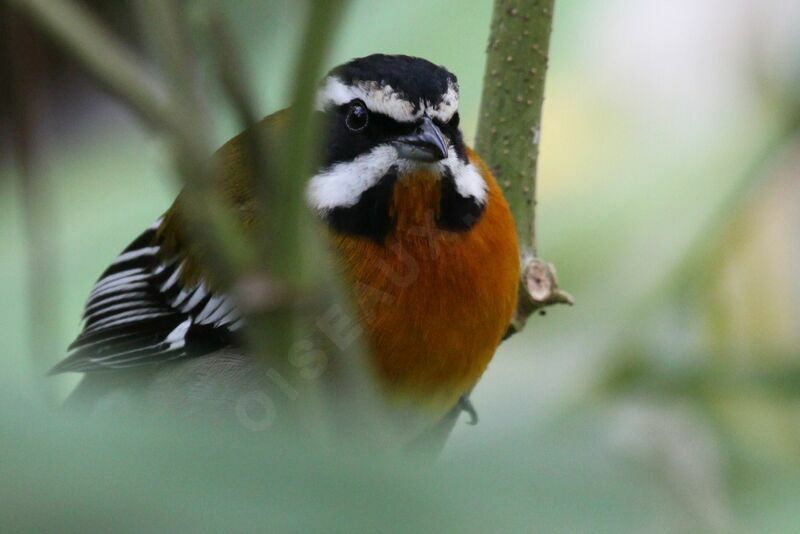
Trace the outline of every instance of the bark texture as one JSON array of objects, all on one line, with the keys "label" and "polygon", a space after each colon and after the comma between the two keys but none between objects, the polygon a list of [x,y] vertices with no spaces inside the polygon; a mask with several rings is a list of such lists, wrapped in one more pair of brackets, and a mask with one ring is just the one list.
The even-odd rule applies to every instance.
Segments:
[{"label": "bark texture", "polygon": [[522,270],[519,306],[509,332],[513,334],[521,329],[530,314],[548,305],[559,303],[572,303],[571,297],[559,289],[554,266],[537,258],[535,225],[537,170],[546,74],[555,0],[496,0],[491,24],[478,129],[475,146],[477,151],[493,170],[508,200],[515,218],[522,255]]}]

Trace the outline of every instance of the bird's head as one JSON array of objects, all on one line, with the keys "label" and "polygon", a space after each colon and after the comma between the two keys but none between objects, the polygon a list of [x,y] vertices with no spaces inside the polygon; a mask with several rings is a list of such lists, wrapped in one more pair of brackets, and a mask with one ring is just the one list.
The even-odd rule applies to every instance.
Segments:
[{"label": "bird's head", "polygon": [[326,130],[326,140],[322,166],[309,182],[307,193],[308,204],[337,229],[370,235],[378,225],[378,231],[392,222],[384,219],[381,210],[387,207],[395,184],[408,176],[431,176],[475,208],[483,207],[487,198],[486,184],[476,167],[470,163],[459,126],[459,91],[456,77],[444,68],[423,59],[406,56],[377,54],[353,60],[331,70],[321,83],[317,99],[317,110],[324,115],[323,120]]}]

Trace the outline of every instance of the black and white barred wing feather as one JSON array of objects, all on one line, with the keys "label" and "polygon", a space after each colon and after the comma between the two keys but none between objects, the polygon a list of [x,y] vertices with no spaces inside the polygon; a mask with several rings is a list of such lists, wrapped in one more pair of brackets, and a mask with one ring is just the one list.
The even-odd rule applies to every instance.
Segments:
[{"label": "black and white barred wing feather", "polygon": [[235,333],[241,327],[242,319],[230,296],[213,293],[202,280],[185,288],[181,276],[186,261],[178,257],[163,258],[158,235],[161,218],[123,251],[97,281],[88,298],[83,317],[84,329],[71,345],[69,356],[53,369],[52,373],[73,371],[80,372],[126,368],[157,364],[176,359],[202,355],[231,344]]}]

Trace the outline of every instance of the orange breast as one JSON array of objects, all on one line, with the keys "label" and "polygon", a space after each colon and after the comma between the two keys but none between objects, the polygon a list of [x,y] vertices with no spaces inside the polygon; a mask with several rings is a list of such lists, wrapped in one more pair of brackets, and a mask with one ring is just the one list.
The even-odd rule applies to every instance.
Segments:
[{"label": "orange breast", "polygon": [[440,188],[437,177],[423,171],[400,177],[395,187],[392,209],[397,224],[383,246],[369,240],[340,235],[334,238],[344,266],[346,277],[351,281],[377,374],[393,398],[442,410],[451,408],[459,397],[474,385],[486,368],[507,327],[516,304],[519,273],[519,259],[514,224],[508,205],[490,172],[474,155],[469,156],[480,169],[489,189],[488,203],[482,216],[470,230],[463,232],[440,231],[435,222]]}]

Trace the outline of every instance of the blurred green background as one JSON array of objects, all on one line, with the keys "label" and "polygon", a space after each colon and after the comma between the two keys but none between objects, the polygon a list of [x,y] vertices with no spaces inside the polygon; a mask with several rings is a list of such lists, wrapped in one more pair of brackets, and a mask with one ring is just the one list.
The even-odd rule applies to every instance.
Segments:
[{"label": "blurred green background", "polygon": [[[32,363],[27,336],[43,326],[28,324],[26,244],[19,188],[10,151],[0,151],[0,400],[0,525],[43,525],[102,526],[134,514],[140,527],[250,530],[259,526],[312,529],[483,530],[491,527],[552,532],[794,531],[800,518],[796,505],[800,492],[800,184],[800,4],[793,0],[557,0],[542,133],[538,218],[539,254],[557,266],[561,283],[578,303],[531,319],[527,330],[502,346],[472,398],[482,419],[476,427],[459,422],[438,466],[421,469],[342,459],[308,458],[292,448],[262,457],[246,437],[229,450],[208,437],[196,440],[196,458],[215,457],[214,473],[182,478],[197,467],[185,457],[170,457],[171,437],[133,435],[115,425],[79,428],[62,424],[41,406],[42,371],[64,354],[53,354],[49,362]],[[169,206],[177,187],[163,144],[115,103],[77,77],[49,88],[37,130],[41,138],[39,171],[49,184],[46,228],[55,246],[47,261],[57,274],[49,329],[64,348],[78,332],[82,302],[104,266],[141,230]],[[462,124],[468,139],[474,136],[491,8],[488,0],[376,2],[360,0],[350,6],[328,65],[378,51],[422,56],[449,67],[460,79]],[[237,29],[261,113],[267,114],[288,104],[288,72],[298,48],[304,10],[301,2],[243,1],[219,3]],[[219,94],[208,93],[219,144],[238,129]],[[102,491],[110,474],[135,481],[119,493]],[[47,379],[63,398],[75,378]]]}]

